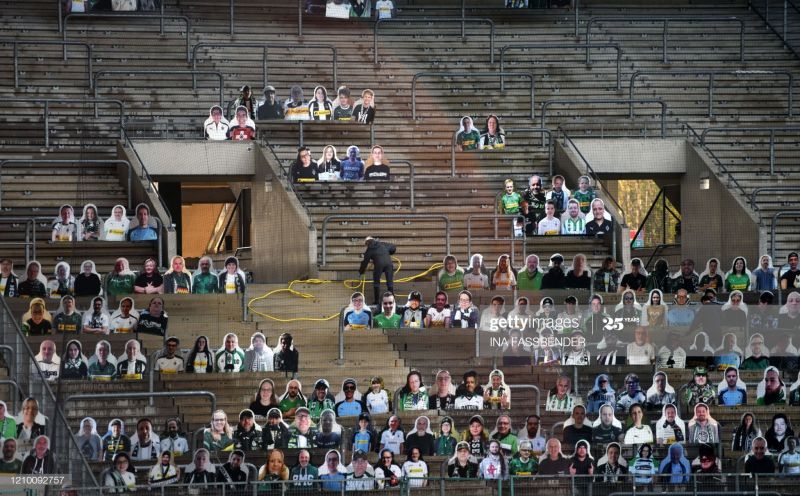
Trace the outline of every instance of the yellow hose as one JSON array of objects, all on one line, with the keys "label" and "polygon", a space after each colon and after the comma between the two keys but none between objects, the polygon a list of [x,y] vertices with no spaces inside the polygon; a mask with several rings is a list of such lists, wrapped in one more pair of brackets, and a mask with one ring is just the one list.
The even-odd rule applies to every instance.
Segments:
[{"label": "yellow hose", "polygon": [[[294,284],[329,284],[336,283],[337,281],[314,279],[307,279],[305,280],[294,280],[290,282],[286,288],[272,290],[260,296],[252,298],[247,304],[248,310],[252,313],[273,321],[284,323],[302,321],[320,322],[332,320],[339,316],[338,312],[326,317],[300,317],[285,319],[255,310],[252,306],[254,302],[265,299],[274,294],[282,292],[287,292],[293,295],[303,298],[315,298],[315,295],[291,289]],[[433,271],[441,269],[444,265],[441,263],[437,263],[430,266],[427,270],[415,275],[402,278],[395,278],[395,282],[410,282],[426,275]],[[361,279],[350,279],[342,281],[345,288],[355,290],[363,293],[366,282],[366,278],[362,275]],[[397,257],[392,257],[396,263],[397,267],[394,273],[396,276],[401,269],[402,265],[401,261]],[[385,282],[384,278],[381,282]]]}]

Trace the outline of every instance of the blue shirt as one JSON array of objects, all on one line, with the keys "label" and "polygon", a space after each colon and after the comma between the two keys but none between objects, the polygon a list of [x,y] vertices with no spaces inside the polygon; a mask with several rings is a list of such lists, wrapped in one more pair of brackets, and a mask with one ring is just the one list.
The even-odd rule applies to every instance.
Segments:
[{"label": "blue shirt", "polygon": [[363,410],[362,405],[359,401],[354,401],[350,402],[344,401],[337,405],[336,410],[336,417],[353,416],[357,416],[361,414]]},{"label": "blue shirt", "polygon": [[349,158],[341,161],[341,178],[345,181],[358,181],[363,180],[364,174],[364,162],[358,159],[352,162]]},{"label": "blue shirt", "polygon": [[777,289],[777,282],[774,274],[771,268],[765,271],[760,267],[752,272],[756,280],[756,290],[759,291],[769,290],[773,290]]},{"label": "blue shirt", "polygon": [[148,241],[157,240],[158,238],[157,232],[151,227],[137,227],[129,232],[129,237],[130,241]]},{"label": "blue shirt", "polygon": [[745,404],[747,400],[746,391],[738,388],[736,391],[731,391],[726,388],[719,395],[719,401],[721,405],[728,406],[735,406]]},{"label": "blue shirt", "polygon": [[345,479],[345,475],[338,472],[334,474],[324,474],[319,477],[323,482],[322,485],[322,489],[326,491],[335,491],[340,492],[342,484],[343,483],[334,481],[342,481]]},{"label": "blue shirt", "polygon": [[370,452],[371,437],[372,437],[369,431],[365,431],[363,432],[359,431],[354,435],[353,442],[353,451],[361,450],[367,453]]},{"label": "blue shirt", "polygon": [[695,316],[695,312],[691,307],[685,306],[677,306],[670,309],[667,314],[667,324],[670,326],[688,326],[692,324]]},{"label": "blue shirt", "polygon": [[345,317],[346,323],[347,324],[366,327],[370,327],[371,313],[362,309],[361,313],[354,310],[347,313]]}]

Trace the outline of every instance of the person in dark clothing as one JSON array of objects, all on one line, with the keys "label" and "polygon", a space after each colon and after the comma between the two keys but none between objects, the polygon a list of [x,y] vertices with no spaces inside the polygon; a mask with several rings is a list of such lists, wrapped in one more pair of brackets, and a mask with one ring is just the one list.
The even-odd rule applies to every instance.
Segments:
[{"label": "person in dark clothing", "polygon": [[552,264],[547,273],[543,276],[542,281],[541,289],[565,289],[566,277],[562,268],[564,260],[563,256],[557,253],[552,255],[550,259]]},{"label": "person in dark clothing", "polygon": [[243,491],[248,481],[248,473],[243,469],[244,465],[245,455],[243,451],[237,449],[233,451],[229,457],[229,461],[221,466],[217,467],[216,476],[216,481],[225,483],[227,492],[233,492],[235,495],[237,491]]},{"label": "person in dark clothing", "polygon": [[365,240],[366,249],[363,255],[363,259],[359,268],[359,274],[364,274],[370,261],[373,263],[373,287],[374,297],[373,301],[375,305],[379,305],[381,300],[380,283],[381,276],[385,274],[388,292],[393,293],[393,280],[394,268],[391,256],[395,253],[396,249],[393,244],[381,242],[369,235]]},{"label": "person in dark clothing", "polygon": [[301,182],[313,182],[319,180],[318,168],[316,163],[312,162],[310,150],[304,146],[298,147],[297,157],[291,168],[291,174],[292,182],[296,183]]},{"label": "person in dark clothing", "polygon": [[274,87],[270,85],[265,87],[263,92],[265,99],[259,105],[257,109],[256,114],[258,120],[282,120],[284,116],[282,105],[276,101],[276,91]]},{"label": "person in dark clothing", "polygon": [[293,345],[293,337],[288,333],[283,333],[279,338],[279,347],[274,354],[274,370],[279,371],[292,372],[296,374],[298,370],[299,360],[299,352]]}]

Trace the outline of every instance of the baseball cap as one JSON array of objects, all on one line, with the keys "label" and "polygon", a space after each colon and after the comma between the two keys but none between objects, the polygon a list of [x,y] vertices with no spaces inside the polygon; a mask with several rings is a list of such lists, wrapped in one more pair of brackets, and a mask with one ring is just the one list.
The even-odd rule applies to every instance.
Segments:
[{"label": "baseball cap", "polygon": [[701,366],[696,366],[693,371],[693,375],[698,376],[696,375],[708,376],[708,372],[706,368],[707,367]]},{"label": "baseball cap", "polygon": [[563,263],[564,259],[562,255],[558,253],[551,255],[550,260],[552,262],[556,262]]},{"label": "baseball cap", "polygon": [[265,94],[269,92],[276,93],[276,89],[273,86],[269,85],[264,88],[263,93]]},{"label": "baseball cap", "polygon": [[414,300],[421,301],[422,299],[421,293],[418,291],[414,290],[409,293],[409,295],[408,299],[410,300]]}]

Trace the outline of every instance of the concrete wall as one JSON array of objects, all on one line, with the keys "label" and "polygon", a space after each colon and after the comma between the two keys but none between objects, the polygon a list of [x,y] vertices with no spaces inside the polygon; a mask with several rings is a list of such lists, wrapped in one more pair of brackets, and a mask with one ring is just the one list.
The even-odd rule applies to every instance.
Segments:
[{"label": "concrete wall", "polygon": [[180,181],[192,176],[201,176],[207,181],[212,177],[230,178],[231,176],[248,177],[254,174],[258,145],[254,143],[183,140],[133,140],[136,151],[144,162],[150,175],[160,180],[174,176]]},{"label": "concrete wall", "polygon": [[279,166],[271,154],[258,153],[255,174],[252,186],[252,227],[251,231],[252,249],[252,260],[250,266],[258,283],[285,282],[304,277],[315,277],[317,272],[316,232],[306,212],[292,191],[290,185],[280,172]]},{"label": "concrete wall", "polygon": [[[681,207],[682,211],[681,238],[683,258],[694,258],[698,272],[704,270],[706,259],[713,257],[719,258],[723,269],[727,271],[735,257],[743,256],[747,259],[750,270],[756,268],[758,262],[760,233],[757,218],[749,207],[724,184],[714,173],[710,163],[703,153],[687,143],[684,155],[686,166],[686,173],[681,179]],[[699,190],[700,177],[709,177],[710,190]]]},{"label": "concrete wall", "polygon": [[[759,254],[763,252],[763,234],[758,225],[758,219],[743,200],[716,177],[713,166],[706,156],[684,139],[575,139],[574,143],[598,175],[613,188],[616,179],[646,178],[655,180],[668,179],[672,183],[680,182],[680,205],[682,217],[681,258],[694,258],[698,272],[703,271],[707,258],[718,257],[726,271],[736,256],[745,256],[751,269],[756,267]],[[575,151],[559,142],[555,149],[556,171],[567,178],[567,185],[575,185],[579,176],[586,173],[586,167]],[[628,240],[626,231],[624,240],[617,238],[621,245],[617,256],[627,262],[625,251]],[[699,185],[701,177],[709,177],[711,189],[701,191]],[[612,205],[607,208],[614,214]]]}]

